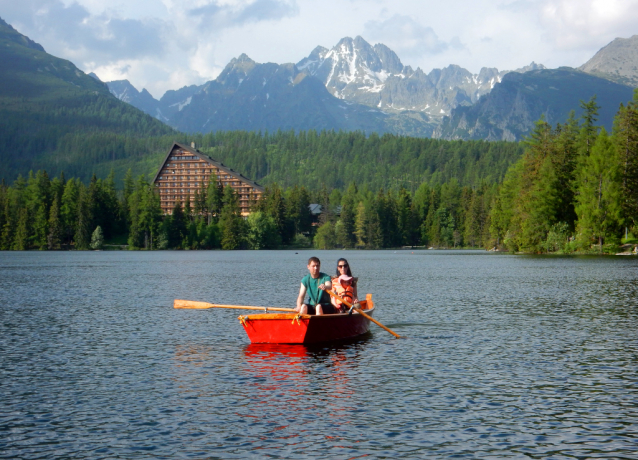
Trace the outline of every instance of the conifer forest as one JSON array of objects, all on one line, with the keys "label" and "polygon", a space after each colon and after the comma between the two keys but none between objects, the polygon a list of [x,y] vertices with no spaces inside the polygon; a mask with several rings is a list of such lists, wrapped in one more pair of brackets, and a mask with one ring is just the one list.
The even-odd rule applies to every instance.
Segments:
[{"label": "conifer forest", "polygon": [[[0,186],[0,250],[42,250],[120,248],[139,249],[268,249],[285,247],[346,248],[389,248],[422,246],[440,248],[481,248],[533,253],[615,252],[622,242],[631,241],[638,232],[638,90],[632,102],[619,106],[612,133],[597,125],[597,99],[580,103],[584,115],[553,126],[540,118],[531,134],[522,144],[478,141],[449,141],[357,133],[311,132],[265,134],[242,132],[222,132],[194,136],[202,151],[267,185],[263,198],[253,204],[253,211],[246,219],[240,215],[238,198],[232,188],[222,188],[214,177],[191,202],[177,203],[171,215],[162,215],[158,194],[148,178],[152,170],[135,178],[131,170],[120,180],[113,171],[106,177],[66,178],[63,171],[51,178],[43,169]],[[321,213],[311,214],[310,203],[321,204]]]}]

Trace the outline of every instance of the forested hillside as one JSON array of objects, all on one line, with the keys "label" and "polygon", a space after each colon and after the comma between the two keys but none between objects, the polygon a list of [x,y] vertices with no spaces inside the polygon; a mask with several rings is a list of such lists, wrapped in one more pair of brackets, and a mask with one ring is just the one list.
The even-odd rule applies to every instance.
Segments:
[{"label": "forested hillside", "polygon": [[[172,129],[135,108],[118,100],[110,94],[106,85],[83,73],[70,62],[47,54],[42,47],[16,31],[9,25],[0,19],[0,138],[0,178],[13,181],[20,173],[24,175],[30,170],[45,169],[54,175],[63,170],[88,180],[93,172],[106,176],[111,168],[121,169],[121,177],[130,166],[137,172],[152,167],[144,164],[152,154],[163,150],[173,138],[163,140],[160,136],[175,133]],[[127,164],[119,168],[121,161]]]},{"label": "forested hillside", "polygon": [[[306,152],[305,156],[292,157],[296,166],[287,170],[300,174],[294,180],[310,180],[313,190],[297,185],[282,188],[277,183],[270,184],[246,221],[240,217],[237,197],[229,186],[225,190],[214,177],[195,194],[193,202],[177,203],[171,216],[162,216],[156,189],[142,176],[136,181],[128,174],[122,193],[117,193],[113,174],[105,181],[94,177],[88,185],[61,177],[52,179],[43,171],[15,181],[11,186],[0,184],[0,249],[47,249],[100,247],[104,237],[127,239],[130,248],[225,248],[267,248],[314,243],[316,248],[381,248],[422,245],[438,247],[497,247],[526,252],[615,252],[625,228],[630,240],[638,233],[638,91],[633,102],[619,109],[611,135],[596,125],[598,107],[595,100],[582,104],[584,116],[553,127],[541,119],[525,145],[524,155],[511,166],[502,184],[494,182],[471,183],[474,176],[481,177],[481,156],[470,162],[472,148],[500,144],[419,142],[391,136],[376,139],[349,133],[280,133],[270,136],[239,132],[207,137],[208,149],[239,159],[246,155],[245,167],[264,177],[275,177],[265,164],[258,161],[263,152],[252,157],[245,152],[279,150]],[[396,157],[405,167],[429,160],[440,170],[470,178],[465,185],[443,173],[430,175],[430,182],[395,181],[385,161]],[[336,177],[334,184],[321,183],[309,165],[314,161],[324,161],[326,177]],[[316,227],[311,226],[308,203],[317,202],[324,208]],[[353,169],[351,176],[337,175],[338,164],[350,162],[362,171],[362,175]],[[455,162],[437,163],[436,153],[455,145],[459,149],[447,153]],[[357,160],[358,149],[379,155],[364,161]],[[377,176],[366,172],[366,162],[380,164]],[[383,156],[395,146],[400,153],[411,152],[405,161],[399,155]],[[498,158],[497,151],[484,150],[482,158]],[[468,161],[469,168],[454,169],[463,161]],[[502,154],[512,144],[503,144]],[[325,159],[315,155],[323,151]]]},{"label": "forested hillside", "polygon": [[200,150],[232,167],[252,179],[265,184],[277,183],[284,187],[304,185],[311,190],[317,190],[322,187],[344,189],[353,181],[372,190],[404,188],[414,192],[421,183],[440,184],[456,178],[461,185],[477,186],[483,183],[495,183],[501,180],[509,166],[520,158],[523,150],[520,144],[505,142],[463,141],[448,141],[407,137],[388,134],[381,136],[374,133],[368,136],[360,132],[307,131],[296,134],[292,131],[265,134],[237,131],[193,136]]}]

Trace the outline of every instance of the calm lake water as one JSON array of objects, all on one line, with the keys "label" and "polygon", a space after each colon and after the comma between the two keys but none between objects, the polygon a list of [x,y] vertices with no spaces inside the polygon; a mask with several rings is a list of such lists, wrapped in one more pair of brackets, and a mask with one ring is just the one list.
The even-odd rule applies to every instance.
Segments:
[{"label": "calm lake water", "polygon": [[[638,458],[638,257],[527,257],[471,251],[307,251],[193,252],[0,252],[0,458],[109,458],[407,458]],[[347,257],[359,282],[359,293],[372,292],[377,308],[376,318],[406,338],[398,340],[374,325],[368,335],[346,343],[311,347],[250,344],[233,310],[173,310],[172,299],[181,298],[231,304],[293,306],[309,255],[319,255],[325,272],[333,274],[338,257]]]}]

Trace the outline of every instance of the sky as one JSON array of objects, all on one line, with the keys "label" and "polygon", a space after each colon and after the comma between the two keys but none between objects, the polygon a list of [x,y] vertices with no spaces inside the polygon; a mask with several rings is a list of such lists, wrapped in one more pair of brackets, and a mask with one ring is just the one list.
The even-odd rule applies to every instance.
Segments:
[{"label": "sky", "polygon": [[215,78],[231,59],[245,53],[256,62],[297,63],[319,45],[331,49],[342,38],[360,35],[371,44],[383,43],[395,51],[403,63],[427,72],[455,64],[477,74],[483,66],[511,70],[536,62],[551,68],[562,66],[579,67],[616,37],[628,38],[638,33],[638,0],[274,0],[0,0],[0,16],[20,32],[42,45],[48,53],[71,61],[86,73],[93,72],[103,81],[128,79],[138,90],[145,88],[158,99],[168,90],[194,84],[199,85]]}]

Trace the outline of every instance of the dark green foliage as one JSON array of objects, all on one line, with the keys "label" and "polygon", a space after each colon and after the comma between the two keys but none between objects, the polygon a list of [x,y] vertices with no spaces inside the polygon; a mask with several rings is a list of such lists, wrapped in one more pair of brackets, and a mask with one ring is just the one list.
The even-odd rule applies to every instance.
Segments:
[{"label": "dark green foliage", "polygon": [[183,243],[187,236],[187,226],[186,217],[182,209],[181,202],[177,201],[174,206],[171,215],[165,220],[168,245],[169,248],[183,248]]},{"label": "dark green foliage", "polygon": [[[147,163],[150,155],[160,152],[174,139],[174,130],[148,115],[112,96],[106,85],[83,73],[70,62],[47,54],[43,49],[2,21],[0,25],[0,61],[4,63],[0,68],[0,178],[11,179],[32,169],[47,170],[55,175],[64,170],[87,181],[94,171],[103,176],[112,168],[121,179],[125,170],[122,163],[144,173],[154,167]],[[171,134],[170,139],[160,137]]]},{"label": "dark green foliage", "polygon": [[239,249],[246,246],[247,223],[242,218],[240,214],[239,200],[235,192],[232,187],[228,186],[224,190],[223,201],[223,205],[220,216],[220,225],[222,229],[221,240],[221,245],[222,249]]},{"label": "dark green foliage", "polygon": [[521,156],[523,150],[517,143],[473,141],[449,141],[415,138],[386,134],[381,137],[374,133],[367,136],[361,132],[310,131],[296,133],[291,131],[266,134],[235,131],[231,132],[220,132],[194,136],[200,150],[258,182],[268,184],[278,183],[282,187],[287,188],[302,184],[310,190],[318,191],[325,186],[327,190],[337,189],[344,190],[352,181],[371,190],[404,188],[413,193],[422,182],[442,184],[456,177],[462,185],[477,186],[483,181],[490,183],[502,180],[506,169]]},{"label": "dark green foliage", "polygon": [[[525,154],[508,172],[493,203],[490,215],[490,228],[493,244],[505,247],[512,251],[534,252],[588,250],[595,247],[602,252],[604,242],[620,240],[623,225],[635,227],[638,207],[638,118],[635,111],[635,103],[621,106],[616,117],[614,132],[610,137],[604,128],[596,126],[598,107],[595,96],[587,103],[580,101],[583,111],[580,126],[571,114],[566,124],[553,128],[541,118],[527,141]],[[615,244],[607,248],[611,251],[616,249]]]},{"label": "dark green foliage", "polygon": [[47,238],[47,245],[49,250],[57,250],[61,249],[61,242],[63,237],[61,220],[60,221],[59,202],[60,200],[57,193],[54,198],[53,203],[50,210],[48,222],[49,226]]},{"label": "dark green foliage", "polygon": [[638,225],[638,90],[634,90],[634,100],[626,106],[621,105],[614,127],[614,133],[613,137],[619,157],[622,177],[622,199],[621,204],[624,216],[626,220],[626,224],[634,226]]}]

